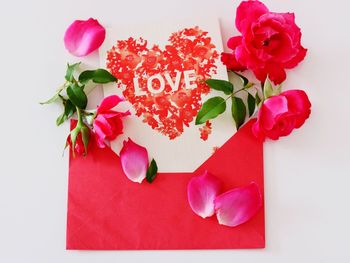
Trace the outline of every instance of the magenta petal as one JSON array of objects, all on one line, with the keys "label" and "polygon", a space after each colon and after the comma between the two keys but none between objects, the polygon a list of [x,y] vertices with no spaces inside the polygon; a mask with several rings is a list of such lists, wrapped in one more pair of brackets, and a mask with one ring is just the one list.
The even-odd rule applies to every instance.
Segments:
[{"label": "magenta petal", "polygon": [[302,126],[307,118],[310,116],[311,110],[311,103],[306,93],[302,90],[288,90],[283,92],[279,95],[285,96],[288,102],[288,110],[296,115],[296,128],[298,128]]},{"label": "magenta petal", "polygon": [[131,181],[141,183],[146,176],[146,173],[149,165],[148,158],[148,154],[146,148],[143,147],[135,143],[129,138],[128,141],[123,141],[123,147],[120,153],[120,157],[122,168],[125,174]]},{"label": "magenta petal", "polygon": [[219,193],[221,188],[221,181],[217,178],[206,171],[205,171],[203,175],[194,177],[189,181],[187,188],[187,192],[189,204],[193,211],[195,213],[203,218],[210,217],[215,213],[214,204],[214,200]]},{"label": "magenta petal", "polygon": [[87,55],[97,49],[101,46],[105,38],[105,30],[103,26],[99,24],[97,20],[91,18],[87,20],[75,20],[67,29],[65,33],[64,39],[64,43],[67,50],[72,54],[76,56],[81,57]]},{"label": "magenta petal", "polygon": [[124,99],[116,95],[112,95],[103,99],[103,100],[99,106],[97,110],[97,114],[107,111],[113,108],[119,104],[120,102],[124,101]]},{"label": "magenta petal", "polygon": [[259,210],[262,206],[262,197],[259,189],[256,183],[253,182],[247,186],[234,189],[217,196],[214,202],[217,218],[220,224],[232,227],[242,224],[246,222],[252,218]]},{"label": "magenta petal", "polygon": [[229,41],[228,39],[227,44],[228,48],[233,49],[231,50],[235,50],[237,46],[241,45],[242,43],[242,41],[243,37],[241,36],[237,36],[229,38]]},{"label": "magenta petal", "polygon": [[277,116],[285,113],[288,112],[288,103],[287,99],[283,96],[272,96],[265,100],[260,109],[259,114],[260,121],[263,123],[263,127],[267,130],[271,130],[274,126],[276,121]]},{"label": "magenta petal", "polygon": [[235,23],[238,30],[242,33],[249,29],[252,23],[257,20],[260,16],[269,12],[268,8],[262,3],[258,1],[242,1],[238,7],[237,6],[236,14],[236,18]]}]

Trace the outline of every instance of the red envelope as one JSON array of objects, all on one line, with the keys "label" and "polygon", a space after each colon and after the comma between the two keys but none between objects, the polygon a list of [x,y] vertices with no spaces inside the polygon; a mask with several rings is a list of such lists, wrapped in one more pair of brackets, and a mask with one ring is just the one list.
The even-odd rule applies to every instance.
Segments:
[{"label": "red envelope", "polygon": [[203,219],[192,212],[187,199],[187,185],[190,179],[206,170],[223,180],[225,191],[255,181],[263,194],[263,143],[253,136],[251,130],[252,121],[244,126],[193,173],[160,173],[151,185],[145,181],[141,184],[130,182],[123,173],[118,156],[109,148],[100,149],[93,144],[87,157],[70,157],[69,176],[67,234],[67,249],[90,250],[135,250],[158,249],[219,249],[242,248],[265,248],[264,207],[249,221],[239,226],[233,228],[219,225],[215,216]]}]

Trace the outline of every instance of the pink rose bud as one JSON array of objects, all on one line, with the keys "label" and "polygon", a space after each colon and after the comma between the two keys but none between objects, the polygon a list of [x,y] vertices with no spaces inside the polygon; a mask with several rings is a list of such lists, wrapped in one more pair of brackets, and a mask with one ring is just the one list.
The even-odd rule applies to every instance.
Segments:
[{"label": "pink rose bud", "polygon": [[85,56],[89,54],[99,48],[102,44],[105,38],[105,28],[99,24],[99,22],[95,19],[91,18],[85,21],[83,20],[75,20],[67,29],[65,33],[64,39],[64,43],[67,50],[73,55],[79,57]]}]

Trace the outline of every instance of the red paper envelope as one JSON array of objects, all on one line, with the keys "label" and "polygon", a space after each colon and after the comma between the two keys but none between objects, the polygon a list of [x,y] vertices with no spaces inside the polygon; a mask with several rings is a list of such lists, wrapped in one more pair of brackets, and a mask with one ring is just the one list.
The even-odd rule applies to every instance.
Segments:
[{"label": "red paper envelope", "polygon": [[250,221],[234,228],[219,225],[215,216],[203,219],[192,212],[187,199],[187,185],[190,179],[206,170],[218,177],[224,182],[224,190],[228,190],[234,187],[242,186],[254,181],[258,184],[263,194],[263,143],[254,138],[251,132],[252,121],[244,126],[193,173],[160,173],[151,185],[145,181],[141,184],[130,182],[122,171],[119,158],[110,148],[100,149],[93,144],[87,157],[70,157],[69,178],[67,233],[67,249],[90,250],[135,250],[158,249],[219,249],[242,248],[263,248],[265,244],[264,213],[263,207]]}]

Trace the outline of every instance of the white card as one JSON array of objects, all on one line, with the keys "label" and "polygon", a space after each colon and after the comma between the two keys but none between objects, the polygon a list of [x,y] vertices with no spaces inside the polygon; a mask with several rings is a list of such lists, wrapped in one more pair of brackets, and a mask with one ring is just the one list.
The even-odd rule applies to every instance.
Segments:
[{"label": "white card", "polygon": [[[123,96],[126,100],[115,108],[121,111],[130,110],[132,115],[123,119],[124,127],[124,133],[111,143],[112,148],[118,155],[124,141],[128,136],[135,142],[145,147],[148,151],[150,159],[154,158],[158,164],[159,172],[192,172],[211,156],[217,147],[222,146],[236,131],[230,112],[230,100],[228,100],[226,111],[215,119],[210,121],[211,129],[205,127],[202,136],[200,130],[206,125],[195,125],[196,115],[200,107],[208,98],[216,96],[228,97],[224,94],[210,89],[202,81],[209,78],[227,79],[226,67],[220,62],[220,54],[222,50],[222,42],[218,20],[199,21],[196,19],[192,21],[177,21],[171,24],[163,22],[149,26],[141,25],[134,28],[119,28],[118,26],[107,28],[106,39],[100,50],[101,66],[108,69],[119,79],[118,84],[113,83],[104,86],[104,96],[115,95]],[[211,131],[206,140],[206,129]]]}]

